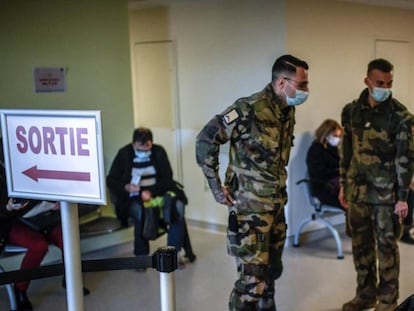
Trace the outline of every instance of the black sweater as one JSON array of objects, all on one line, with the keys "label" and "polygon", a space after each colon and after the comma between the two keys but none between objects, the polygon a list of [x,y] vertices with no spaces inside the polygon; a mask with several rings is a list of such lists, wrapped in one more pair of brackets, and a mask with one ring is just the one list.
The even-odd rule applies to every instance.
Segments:
[{"label": "black sweater", "polygon": [[339,191],[338,185],[339,175],[339,157],[338,148],[329,145],[325,146],[314,140],[308,151],[306,160],[309,178],[310,178],[311,191],[314,196],[318,197],[321,202],[332,205],[339,206],[339,203],[337,198]]},{"label": "black sweater", "polygon": [[[106,180],[108,188],[122,198],[126,200],[129,196],[129,194],[125,189],[125,185],[130,183],[131,179],[131,173],[133,161],[135,154],[132,144],[130,143],[120,149],[115,157]],[[153,143],[151,151],[151,160],[153,163],[156,170],[156,184],[148,189],[151,193],[153,197],[166,194],[164,193],[173,188],[173,175],[171,166],[166,152],[162,146]]]}]

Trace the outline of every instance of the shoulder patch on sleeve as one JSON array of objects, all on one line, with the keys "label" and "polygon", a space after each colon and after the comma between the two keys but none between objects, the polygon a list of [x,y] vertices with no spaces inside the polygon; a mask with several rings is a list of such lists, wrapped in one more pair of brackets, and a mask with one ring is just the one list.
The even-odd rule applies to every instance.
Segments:
[{"label": "shoulder patch on sleeve", "polygon": [[238,119],[240,116],[236,109],[232,109],[232,110],[228,112],[228,113],[223,116],[223,118],[227,125]]}]

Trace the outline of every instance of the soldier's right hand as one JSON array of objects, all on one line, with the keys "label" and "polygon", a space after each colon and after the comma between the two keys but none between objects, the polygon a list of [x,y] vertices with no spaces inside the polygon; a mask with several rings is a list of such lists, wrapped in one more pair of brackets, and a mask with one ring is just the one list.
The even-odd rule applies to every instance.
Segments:
[{"label": "soldier's right hand", "polygon": [[233,206],[236,202],[236,201],[230,193],[228,189],[226,187],[222,187],[222,190],[225,196],[226,200],[224,204],[226,204],[228,206]]},{"label": "soldier's right hand", "polygon": [[208,183],[214,197],[217,202],[221,204],[226,204],[224,205],[230,206],[234,205],[235,201],[230,194],[227,188],[223,187],[222,187],[221,183],[214,178],[208,178]]},{"label": "soldier's right hand", "polygon": [[342,207],[346,209],[347,207],[348,209],[348,204],[345,198],[344,189],[344,188],[341,184],[339,191],[338,199]]}]

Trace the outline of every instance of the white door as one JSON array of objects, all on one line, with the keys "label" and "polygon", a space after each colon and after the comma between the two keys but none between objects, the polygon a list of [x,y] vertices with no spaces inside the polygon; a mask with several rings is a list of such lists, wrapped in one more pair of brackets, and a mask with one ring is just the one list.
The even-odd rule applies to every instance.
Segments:
[{"label": "white door", "polygon": [[139,42],[134,45],[134,118],[135,126],[145,126],[151,129],[154,135],[154,142],[163,146],[167,151],[174,174],[175,179],[182,180],[181,152],[180,143],[179,118],[177,98],[176,70],[173,45],[172,41],[160,41],[158,42]]}]

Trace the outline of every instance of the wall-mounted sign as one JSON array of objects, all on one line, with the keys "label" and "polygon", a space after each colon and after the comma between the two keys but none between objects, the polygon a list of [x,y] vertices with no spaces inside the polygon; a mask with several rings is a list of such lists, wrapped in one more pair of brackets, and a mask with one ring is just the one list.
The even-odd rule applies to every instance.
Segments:
[{"label": "wall-mounted sign", "polygon": [[45,67],[36,67],[33,69],[34,87],[35,92],[65,92],[66,88],[66,82],[65,75],[66,77],[66,72],[65,68],[61,67],[55,67],[51,68]]},{"label": "wall-mounted sign", "polygon": [[103,162],[100,111],[26,110],[0,110],[1,123],[8,193],[10,197],[16,197],[98,204],[106,204],[105,178]]}]

